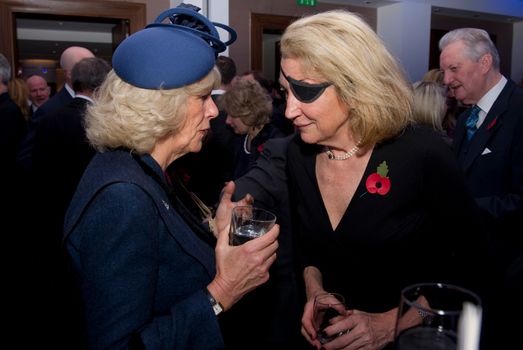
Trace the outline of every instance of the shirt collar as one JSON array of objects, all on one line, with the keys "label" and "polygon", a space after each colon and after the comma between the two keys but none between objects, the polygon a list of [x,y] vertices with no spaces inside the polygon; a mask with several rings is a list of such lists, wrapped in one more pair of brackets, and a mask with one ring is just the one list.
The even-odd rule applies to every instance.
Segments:
[{"label": "shirt collar", "polygon": [[64,87],[73,98],[75,97],[75,93],[73,89],[66,83],[65,82]]},{"label": "shirt collar", "polygon": [[476,104],[476,105],[481,108],[477,124],[478,128],[482,124],[497,98],[507,83],[507,79],[503,76],[501,78]]},{"label": "shirt collar", "polygon": [[94,103],[93,99],[85,95],[79,94],[77,94],[76,93],[75,98],[81,98],[86,100],[92,103]]},{"label": "shirt collar", "polygon": [[488,113],[494,103],[501,92],[505,86],[507,82],[507,79],[503,76],[501,76],[501,79],[478,101],[477,105],[486,113]]}]

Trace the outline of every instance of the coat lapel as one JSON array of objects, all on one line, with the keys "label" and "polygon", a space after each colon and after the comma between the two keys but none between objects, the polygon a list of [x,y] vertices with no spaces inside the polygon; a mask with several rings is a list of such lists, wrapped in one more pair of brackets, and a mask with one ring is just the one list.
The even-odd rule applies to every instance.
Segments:
[{"label": "coat lapel", "polygon": [[183,249],[187,254],[192,256],[196,260],[200,261],[211,277],[215,275],[215,262],[213,250],[209,245],[204,242],[191,230],[187,224],[179,214],[173,207],[165,193],[156,192],[157,206],[163,219],[165,222],[170,235]]},{"label": "coat lapel", "polygon": [[[476,132],[470,143],[468,151],[463,160],[463,168],[466,173],[474,161],[477,157],[481,157],[488,142],[502,123],[503,121],[503,114],[507,111],[508,107],[509,98],[514,88],[513,83],[509,80],[504,88],[496,100],[480,127]],[[463,138],[465,133],[460,131],[460,137]],[[455,140],[458,142],[465,142],[465,140]]]}]

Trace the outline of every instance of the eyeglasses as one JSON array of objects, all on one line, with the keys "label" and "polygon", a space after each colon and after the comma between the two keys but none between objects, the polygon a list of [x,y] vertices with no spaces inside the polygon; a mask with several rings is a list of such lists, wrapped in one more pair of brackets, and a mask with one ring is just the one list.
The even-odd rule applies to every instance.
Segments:
[{"label": "eyeglasses", "polygon": [[297,80],[287,76],[281,69],[281,73],[288,82],[291,90],[294,95],[300,102],[307,103],[311,103],[321,96],[325,89],[333,83],[326,83],[312,84]]}]

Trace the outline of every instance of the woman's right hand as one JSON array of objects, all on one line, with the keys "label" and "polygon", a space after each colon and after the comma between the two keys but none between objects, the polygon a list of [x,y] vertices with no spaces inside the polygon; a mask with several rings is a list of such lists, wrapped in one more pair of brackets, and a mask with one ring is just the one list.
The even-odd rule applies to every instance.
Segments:
[{"label": "woman's right hand", "polygon": [[217,272],[213,281],[208,285],[208,289],[215,299],[221,303],[225,310],[227,310],[247,293],[265,282],[269,279],[269,269],[276,259],[276,252],[278,245],[279,225],[276,224],[272,229],[262,236],[247,242],[239,246],[233,246],[229,245],[229,232],[228,227],[219,232],[217,243],[215,250],[216,256],[216,268]]},{"label": "woman's right hand", "polygon": [[301,332],[304,337],[309,343],[317,348],[321,347],[321,345],[317,339],[317,333],[313,322],[314,314],[314,301],[316,296],[327,292],[323,288],[322,275],[319,269],[313,266],[308,266],[304,268],[303,277],[305,282],[307,299],[302,317],[302,323]]},{"label": "woman's right hand", "polygon": [[301,333],[310,344],[315,345],[314,341],[317,337],[316,330],[313,324],[313,316],[314,298],[309,298],[304,306],[304,310],[301,321],[302,322]]},{"label": "woman's right hand", "polygon": [[312,345],[316,347],[322,346],[317,340],[317,334],[316,329],[313,322],[314,314],[314,304],[315,296],[327,292],[321,288],[312,293],[308,293],[309,295],[306,304],[305,304],[301,322],[302,323],[301,332],[305,339]]}]

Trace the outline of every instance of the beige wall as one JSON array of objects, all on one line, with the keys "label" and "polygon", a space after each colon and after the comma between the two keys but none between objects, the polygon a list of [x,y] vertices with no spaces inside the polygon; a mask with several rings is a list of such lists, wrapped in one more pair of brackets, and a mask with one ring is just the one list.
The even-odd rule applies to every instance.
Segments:
[{"label": "beige wall", "polygon": [[335,5],[331,4],[319,4],[314,7],[302,6],[298,6],[295,0],[229,0],[229,25],[237,31],[238,37],[237,41],[229,47],[229,56],[233,58],[237,64],[237,69],[239,73],[250,70],[250,17],[251,13],[291,16],[299,17],[308,14],[320,12],[338,8],[345,8],[361,14],[375,30],[377,17],[376,9],[360,7]]},{"label": "beige wall", "polygon": [[[144,3],[146,4],[146,22],[149,23],[153,22],[156,17],[162,12],[170,8],[170,0],[129,0],[125,2]],[[122,1],[120,0],[104,0],[107,1]],[[186,1],[189,2],[191,1]]]},{"label": "beige wall", "polygon": [[[229,0],[229,25],[237,31],[238,39],[229,49],[229,54],[236,62],[239,73],[250,70],[250,51],[250,19],[251,13],[264,14],[269,14],[299,17],[308,14],[320,12],[338,8],[344,8],[361,14],[373,28],[377,29],[377,10],[372,8],[319,3],[316,7],[298,6],[295,0]],[[460,27],[480,27],[495,35],[501,61],[501,71],[510,77],[512,40],[513,32],[512,24],[454,17],[433,15],[431,25],[432,29],[449,30]],[[147,23],[152,22],[158,14],[170,7],[170,0],[129,0],[133,2],[145,3],[147,8]],[[190,0],[183,0],[189,4]],[[118,0],[105,0],[109,2]]]}]

